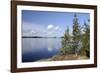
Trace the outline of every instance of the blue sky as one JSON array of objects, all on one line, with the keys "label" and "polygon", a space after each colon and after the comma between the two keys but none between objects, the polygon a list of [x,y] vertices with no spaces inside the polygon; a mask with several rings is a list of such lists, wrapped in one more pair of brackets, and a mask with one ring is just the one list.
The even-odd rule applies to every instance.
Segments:
[{"label": "blue sky", "polygon": [[[73,21],[74,15],[75,13],[71,12],[55,12],[51,11],[53,12],[49,11],[50,12],[46,11],[35,11],[27,10],[23,10],[22,13],[22,32],[23,36],[37,36],[52,37],[56,37],[54,36],[58,37],[63,36],[64,33],[67,27],[69,27],[70,33],[72,32]],[[88,13],[76,13],[77,14],[77,18],[79,19],[80,26],[84,25],[84,21],[88,22],[87,21],[89,18],[90,20],[90,14]]]}]

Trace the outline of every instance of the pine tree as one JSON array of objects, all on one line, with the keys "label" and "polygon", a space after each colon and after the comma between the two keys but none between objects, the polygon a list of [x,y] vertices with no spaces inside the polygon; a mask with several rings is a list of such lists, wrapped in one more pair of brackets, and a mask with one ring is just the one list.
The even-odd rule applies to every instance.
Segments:
[{"label": "pine tree", "polygon": [[73,39],[73,53],[77,55],[78,53],[78,52],[79,48],[78,50],[79,45],[78,45],[80,41],[81,33],[80,27],[79,24],[78,19],[76,14],[74,14],[73,25],[73,33],[72,31],[73,36],[72,41]]},{"label": "pine tree", "polygon": [[63,38],[62,39],[62,48],[60,50],[61,54],[64,55],[72,53],[71,52],[71,51],[70,38],[71,38],[69,32],[69,28],[67,26],[67,30],[66,30]]},{"label": "pine tree", "polygon": [[89,57],[90,53],[90,30],[89,21],[88,19],[88,23],[84,22],[84,26],[83,33],[84,31],[83,36],[83,41],[82,39],[83,44],[83,48],[82,48],[85,53],[86,53],[87,57]]}]

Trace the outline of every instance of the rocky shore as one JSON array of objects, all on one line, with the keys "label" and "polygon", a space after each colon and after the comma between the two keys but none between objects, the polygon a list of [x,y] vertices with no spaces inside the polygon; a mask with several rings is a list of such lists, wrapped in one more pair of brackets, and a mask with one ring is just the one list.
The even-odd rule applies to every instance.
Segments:
[{"label": "rocky shore", "polygon": [[74,55],[56,55],[52,57],[47,59],[42,59],[38,61],[57,61],[70,60],[82,60],[89,59],[87,56],[77,55],[78,56]]}]

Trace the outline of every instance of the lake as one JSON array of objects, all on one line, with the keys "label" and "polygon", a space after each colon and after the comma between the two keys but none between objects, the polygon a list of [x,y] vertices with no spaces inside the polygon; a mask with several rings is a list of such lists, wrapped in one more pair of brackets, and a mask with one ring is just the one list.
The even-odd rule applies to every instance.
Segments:
[{"label": "lake", "polygon": [[42,59],[46,59],[58,54],[59,54],[60,51],[59,50],[61,47],[61,38],[22,38],[22,62],[33,62],[38,61]]}]

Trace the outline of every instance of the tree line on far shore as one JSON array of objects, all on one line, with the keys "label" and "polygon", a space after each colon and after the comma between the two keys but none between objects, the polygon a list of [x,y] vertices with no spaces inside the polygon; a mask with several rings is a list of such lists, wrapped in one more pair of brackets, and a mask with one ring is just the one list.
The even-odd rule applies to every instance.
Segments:
[{"label": "tree line on far shore", "polygon": [[60,54],[63,55],[71,54],[80,55],[84,55],[88,57],[90,57],[90,21],[88,18],[87,21],[84,21],[84,25],[82,26],[81,27],[78,19],[77,14],[74,14],[73,23],[72,29],[73,27],[71,34],[69,32],[69,27],[67,27],[66,32],[65,30],[64,37],[62,39],[62,47],[60,49]]}]

